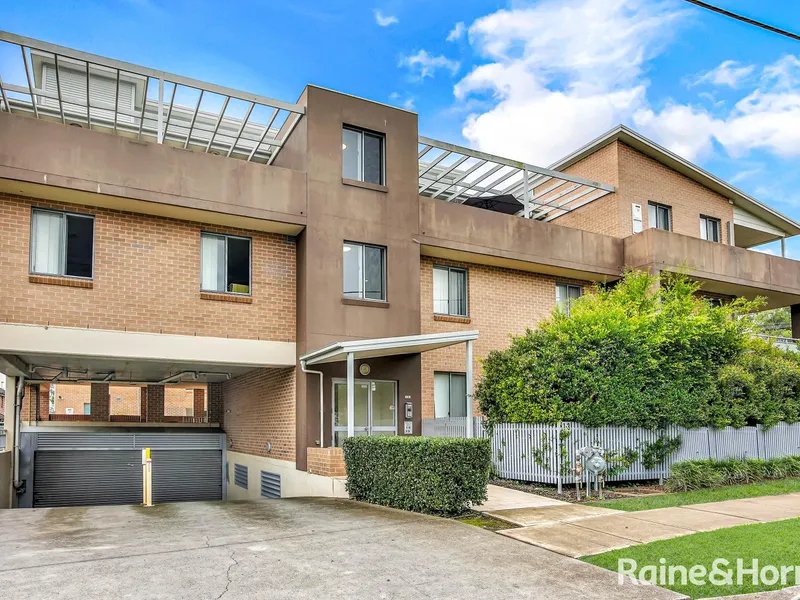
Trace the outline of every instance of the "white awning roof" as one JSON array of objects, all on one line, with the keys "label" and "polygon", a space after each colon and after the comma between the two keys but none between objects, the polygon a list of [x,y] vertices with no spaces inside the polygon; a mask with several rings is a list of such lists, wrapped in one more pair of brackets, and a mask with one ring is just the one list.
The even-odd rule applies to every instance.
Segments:
[{"label": "white awning roof", "polygon": [[299,359],[308,365],[337,362],[346,360],[349,353],[353,353],[355,359],[360,359],[418,353],[441,348],[478,339],[478,331],[467,331],[465,332],[453,332],[361,340],[337,342],[306,354]]}]

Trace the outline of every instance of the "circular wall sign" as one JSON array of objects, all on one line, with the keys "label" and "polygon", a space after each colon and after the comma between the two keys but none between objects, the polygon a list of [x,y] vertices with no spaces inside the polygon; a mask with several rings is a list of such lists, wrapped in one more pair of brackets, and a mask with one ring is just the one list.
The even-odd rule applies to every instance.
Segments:
[{"label": "circular wall sign", "polygon": [[369,375],[371,370],[369,365],[366,363],[362,363],[359,367],[359,371],[362,376],[366,376]]}]

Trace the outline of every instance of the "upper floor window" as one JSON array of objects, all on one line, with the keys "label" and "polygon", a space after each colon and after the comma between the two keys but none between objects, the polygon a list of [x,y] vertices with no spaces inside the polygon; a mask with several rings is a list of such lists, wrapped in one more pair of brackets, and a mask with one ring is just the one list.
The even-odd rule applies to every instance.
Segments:
[{"label": "upper floor window", "polygon": [[347,298],[385,301],[386,297],[386,247],[350,242],[344,242],[343,247],[343,295]]},{"label": "upper floor window", "polygon": [[343,169],[342,174],[343,178],[379,185],[384,185],[384,135],[350,127],[344,127],[342,140],[343,162]]},{"label": "upper floor window", "polygon": [[720,232],[721,228],[721,220],[710,217],[701,215],[700,218],[700,231],[701,239],[714,242],[720,242],[721,238]]},{"label": "upper floor window", "polygon": [[558,308],[568,315],[570,315],[572,303],[582,295],[582,287],[577,285],[562,283],[558,283],[556,286],[556,304]]},{"label": "upper floor window", "polygon": [[30,269],[32,273],[47,275],[93,278],[94,217],[90,215],[78,214],[38,209],[33,209],[30,251]]},{"label": "upper floor window", "polygon": [[671,231],[671,207],[656,203],[651,202],[648,206],[648,221],[651,228],[661,229],[667,231]]},{"label": "upper floor window", "polygon": [[201,233],[201,290],[209,292],[251,294],[251,238],[209,233]]},{"label": "upper floor window", "polygon": [[454,372],[434,372],[434,392],[435,418],[450,417],[467,417],[466,374]]},{"label": "upper floor window", "polygon": [[466,269],[444,266],[433,266],[433,309],[435,314],[447,315],[463,317],[467,317],[467,273]]}]

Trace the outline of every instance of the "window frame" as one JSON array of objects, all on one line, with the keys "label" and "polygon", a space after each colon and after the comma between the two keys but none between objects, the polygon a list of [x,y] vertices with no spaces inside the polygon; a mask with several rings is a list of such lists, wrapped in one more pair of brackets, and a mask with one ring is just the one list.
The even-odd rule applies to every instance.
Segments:
[{"label": "window frame", "polygon": [[[582,297],[584,294],[584,287],[578,284],[561,281],[557,281],[555,285],[556,307],[561,309],[568,317],[571,313],[571,300],[569,296],[569,288],[576,288],[580,290],[580,294],[578,298]],[[566,287],[566,293],[567,304],[566,308],[559,305],[558,300],[558,286],[562,286]]]},{"label": "window frame", "polygon": [[[386,134],[360,127],[344,124],[342,124],[342,131],[347,130],[357,134],[359,138],[359,150],[360,160],[358,166],[358,175],[355,179],[344,176],[344,152],[345,148],[342,149],[342,178],[348,180],[355,181],[369,185],[375,185],[385,187],[386,183]],[[365,159],[364,144],[364,135],[369,135],[380,139],[380,181],[377,183],[364,181],[364,163]]]},{"label": "window frame", "polygon": [[[358,246],[362,248],[360,269],[361,277],[359,293],[359,297],[347,296],[344,287],[344,278],[345,274],[344,259],[342,265],[342,298],[352,300],[365,301],[379,303],[388,303],[388,276],[387,278],[388,248],[385,246],[347,240],[343,240],[342,245],[343,255],[345,245]],[[365,277],[366,273],[365,262],[366,253],[362,250],[368,248],[380,249],[382,253],[382,298],[378,299],[366,297],[366,284]]]},{"label": "window frame", "polygon": [[[452,379],[454,375],[463,377],[465,382],[464,407],[465,416],[469,414],[467,402],[469,401],[466,392],[467,387],[466,384],[466,372],[454,371],[434,371],[433,375],[434,379],[434,418],[464,418],[462,417],[453,417],[450,415],[451,401]],[[436,390],[435,381],[437,375],[448,375],[448,413],[447,417],[436,417],[435,413],[436,407],[435,388]]]},{"label": "window frame", "polygon": [[[715,243],[722,243],[722,236],[721,219],[702,214],[700,216],[700,223],[701,239]],[[717,239],[709,239],[708,234],[708,225],[712,222],[716,224]]]},{"label": "window frame", "polygon": [[[92,281],[94,276],[96,240],[96,220],[94,214],[83,213],[46,208],[31,207],[29,246],[29,274],[32,275],[73,279],[87,281]],[[63,244],[60,249],[59,264],[61,273],[50,273],[34,271],[34,253],[36,241],[33,215],[36,213],[48,213],[62,216],[61,231],[63,238]],[[90,219],[92,223],[92,232],[91,275],[87,277],[76,275],[66,275],[67,248],[67,216]]]},{"label": "window frame", "polygon": [[[434,275],[437,269],[448,271],[448,286],[447,290],[448,294],[447,302],[449,310],[445,313],[437,312],[436,309],[435,286],[435,276],[433,276],[433,284],[432,288],[434,293],[433,304],[433,315],[450,316],[464,318],[469,318],[469,270],[463,267],[459,267],[442,264],[433,264],[433,271]],[[464,314],[457,314],[450,311],[450,300],[449,296],[450,286],[450,274],[453,272],[459,272],[464,273],[464,288],[465,307]]]},{"label": "window frame", "polygon": [[[200,235],[200,268],[199,272],[200,278],[200,290],[202,293],[217,294],[225,294],[239,296],[251,297],[253,289],[253,241],[252,237],[232,234],[228,234],[205,230],[201,230]],[[248,292],[234,292],[226,290],[222,291],[205,289],[203,287],[203,246],[202,241],[204,236],[220,237],[225,239],[225,257],[224,257],[226,277],[226,289],[227,287],[228,249],[228,239],[231,238],[235,239],[248,240],[249,244],[249,271]]]},{"label": "window frame", "polygon": [[[649,201],[648,204],[648,227],[670,232],[673,232],[672,207],[670,206],[659,202]],[[658,209],[666,209],[668,221],[666,230],[657,226]],[[650,207],[655,208],[655,222],[651,224],[650,213]]]}]

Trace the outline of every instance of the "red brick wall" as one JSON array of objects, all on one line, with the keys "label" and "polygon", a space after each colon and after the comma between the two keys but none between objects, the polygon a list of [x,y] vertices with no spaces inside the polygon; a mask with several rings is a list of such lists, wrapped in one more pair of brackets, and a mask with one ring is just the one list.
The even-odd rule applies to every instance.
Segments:
[{"label": "red brick wall", "polygon": [[[51,202],[16,196],[0,195],[0,279],[4,284],[3,301],[0,305],[0,321],[119,330],[285,341],[295,341],[295,239],[284,235],[241,230],[99,208]],[[30,282],[29,248],[31,208],[35,206],[95,215],[95,267],[91,289]],[[202,299],[200,291],[200,233],[206,230],[252,237],[252,304]]]},{"label": "red brick wall", "polygon": [[209,383],[207,387],[208,399],[207,403],[208,407],[208,423],[216,423],[220,425],[224,425],[224,409],[223,384],[218,382],[213,383]]},{"label": "red brick wall", "polygon": [[[481,361],[492,350],[506,348],[509,343],[509,335],[520,335],[550,314],[555,306],[556,292],[555,286],[557,282],[574,283],[583,286],[585,294],[593,284],[564,278],[503,268],[421,257],[421,330],[422,334],[444,332],[478,330],[480,335],[473,348],[473,380],[476,384],[481,374]],[[447,317],[443,318],[433,314],[433,267],[436,263],[462,267],[468,269],[468,322],[453,322]],[[432,418],[434,414],[433,384],[435,371],[466,372],[466,352],[464,343],[452,347],[422,353],[422,418]]]},{"label": "red brick wall", "polygon": [[346,476],[346,470],[342,448],[327,448],[309,447],[307,450],[307,471],[312,474],[333,477],[342,477]]},{"label": "red brick wall", "polygon": [[147,404],[146,417],[148,422],[164,422],[165,390],[163,385],[148,385],[147,388],[146,400]]},{"label": "red brick wall", "polygon": [[[295,368],[286,369],[264,369],[252,372],[226,382],[222,385],[225,415],[225,430],[232,451],[290,461],[295,461],[296,418],[295,387]],[[267,452],[267,442],[271,443],[271,451]],[[212,402],[210,386],[209,391],[209,402]]]},{"label": "red brick wall", "polygon": [[201,417],[205,415],[205,389],[193,389],[193,414],[197,417]]},{"label": "red brick wall", "polygon": [[109,421],[109,383],[91,383],[91,421]]}]

